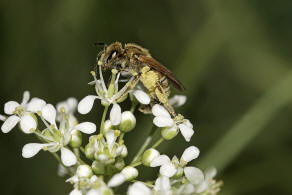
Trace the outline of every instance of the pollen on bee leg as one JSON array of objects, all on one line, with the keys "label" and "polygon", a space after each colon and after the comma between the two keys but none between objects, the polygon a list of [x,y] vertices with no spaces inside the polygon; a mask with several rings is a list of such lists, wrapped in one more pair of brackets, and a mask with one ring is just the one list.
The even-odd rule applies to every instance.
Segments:
[{"label": "pollen on bee leg", "polygon": [[99,60],[97,64],[100,66],[102,65],[102,62]]}]

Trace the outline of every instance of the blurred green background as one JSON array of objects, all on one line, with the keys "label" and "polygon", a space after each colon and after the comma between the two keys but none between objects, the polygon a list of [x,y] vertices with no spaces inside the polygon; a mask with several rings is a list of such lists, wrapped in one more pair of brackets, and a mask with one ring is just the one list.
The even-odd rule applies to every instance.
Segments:
[{"label": "blurred green background", "polygon": [[[94,42],[110,43],[117,40],[123,42],[135,42],[149,49],[155,58],[172,70],[186,87],[184,94],[188,97],[187,104],[178,110],[194,123],[196,132],[190,144],[186,144],[180,136],[159,148],[169,154],[181,154],[186,146],[193,144],[200,148],[201,156],[191,164],[205,167],[212,165],[217,166],[219,170],[218,179],[224,180],[223,195],[291,194],[292,168],[291,144],[292,126],[291,120],[292,80],[291,52],[292,48],[292,1],[288,0],[275,1],[271,0],[262,1],[258,0],[197,0],[191,1],[163,0],[134,1],[92,0],[81,1],[75,0],[20,0],[16,1],[0,0],[0,13],[0,75],[1,111],[5,102],[11,100],[21,101],[23,90],[30,90],[33,96],[41,97],[54,104],[71,96],[80,99],[94,91],[87,83],[92,79],[89,72],[92,68],[99,48],[93,46]],[[21,147],[26,143],[37,140],[14,129],[10,134],[0,134],[0,195],[24,194],[61,195],[69,193],[71,188],[69,184],[64,185],[65,178],[56,177],[57,164],[50,154],[43,152],[31,159],[21,159]],[[150,128],[151,118],[138,113],[138,128],[125,137],[129,146],[130,158],[139,147]],[[80,120],[99,121],[102,107],[95,104],[95,111],[86,116],[80,116]],[[153,172],[147,171],[147,178],[153,177]]]}]

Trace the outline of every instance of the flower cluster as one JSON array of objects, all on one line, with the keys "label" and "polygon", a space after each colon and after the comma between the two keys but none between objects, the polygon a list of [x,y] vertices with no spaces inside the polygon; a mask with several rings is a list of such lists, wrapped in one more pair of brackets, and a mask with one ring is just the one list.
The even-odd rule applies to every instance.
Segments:
[{"label": "flower cluster", "polygon": [[[3,133],[8,133],[18,124],[22,133],[35,135],[38,141],[34,143],[24,144],[21,155],[25,158],[31,158],[42,150],[47,151],[55,157],[59,164],[58,175],[63,176],[68,176],[66,182],[72,184],[73,188],[69,195],[106,195],[126,193],[130,195],[140,194],[145,195],[159,194],[163,195],[190,194],[214,195],[219,192],[222,182],[217,182],[214,178],[216,174],[216,169],[212,168],[204,172],[193,166],[189,166],[190,162],[198,158],[200,151],[196,146],[188,146],[180,157],[174,156],[170,158],[165,154],[161,153],[157,148],[162,143],[167,144],[167,141],[175,138],[179,132],[189,143],[194,133],[192,122],[178,113],[174,118],[161,103],[155,103],[142,85],[137,85],[129,89],[134,77],[126,77],[122,79],[123,75],[116,70],[112,69],[110,82],[106,84],[100,65],[97,78],[96,72],[91,72],[94,80],[88,84],[95,86],[96,95],[88,95],[79,102],[74,98],[69,98],[65,101],[59,103],[55,106],[37,97],[30,99],[30,93],[25,90],[21,103],[10,101],[4,105],[4,115],[0,115],[0,119],[3,123],[1,129]],[[135,110],[139,105],[150,108],[151,116],[153,120],[153,129],[131,162],[128,158],[128,149],[124,137],[136,128]],[[93,109],[94,101],[99,99],[104,108],[99,127],[91,122],[78,122],[76,115],[76,110],[83,115],[87,114]],[[138,166],[159,167],[159,174],[151,181],[143,181],[143,172],[139,171]],[[186,96],[176,95],[169,99],[169,105],[173,107],[182,106],[186,101]],[[122,111],[121,104],[128,99],[131,103],[131,108]],[[153,142],[153,134],[160,131],[160,138]],[[82,137],[88,133],[88,142],[84,143]],[[122,192],[120,186],[128,186],[127,192]]]}]

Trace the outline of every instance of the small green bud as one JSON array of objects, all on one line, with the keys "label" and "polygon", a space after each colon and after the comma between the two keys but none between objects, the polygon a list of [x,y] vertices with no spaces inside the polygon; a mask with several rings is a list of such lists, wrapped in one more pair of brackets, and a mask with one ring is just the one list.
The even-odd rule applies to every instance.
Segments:
[{"label": "small green bud", "polygon": [[138,176],[138,171],[137,169],[133,167],[128,166],[124,168],[121,172],[125,177],[127,181],[130,181],[134,179]]},{"label": "small green bud", "polygon": [[89,145],[88,143],[85,147],[85,154],[86,158],[89,158],[87,159],[93,160],[94,158],[95,149],[94,149],[93,145],[89,143]]},{"label": "small green bud", "polygon": [[103,175],[105,172],[105,165],[102,163],[98,161],[94,161],[92,164],[92,166],[91,166],[94,173],[98,175]]},{"label": "small green bud", "polygon": [[178,133],[178,128],[175,126],[171,127],[168,127],[162,128],[161,133],[162,137],[166,140],[170,140],[174,138]]},{"label": "small green bud", "polygon": [[119,129],[124,132],[128,132],[135,128],[136,124],[136,119],[132,112],[128,111],[124,111],[126,112],[123,112],[121,118],[121,122],[119,126]]},{"label": "small green bud", "polygon": [[147,150],[143,153],[142,160],[143,165],[148,166],[150,166],[151,161],[155,158],[161,154],[155,149],[151,148]]},{"label": "small green bud", "polygon": [[81,146],[82,142],[82,135],[80,131],[78,130],[73,130],[71,134],[71,136],[70,145],[74,148],[79,148]]},{"label": "small green bud", "polygon": [[87,165],[79,165],[76,171],[76,175],[79,177],[88,178],[90,178],[93,174],[91,167]]}]

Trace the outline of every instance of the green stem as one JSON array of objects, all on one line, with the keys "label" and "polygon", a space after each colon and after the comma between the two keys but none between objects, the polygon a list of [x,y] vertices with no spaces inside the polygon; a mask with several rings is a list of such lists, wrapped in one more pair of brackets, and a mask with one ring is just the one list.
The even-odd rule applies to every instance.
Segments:
[{"label": "green stem", "polygon": [[155,148],[159,146],[164,140],[165,139],[161,138],[150,148]]},{"label": "green stem", "polygon": [[102,117],[100,127],[100,133],[103,134],[104,132],[104,124],[107,113],[109,106],[105,106]]},{"label": "green stem", "polygon": [[134,113],[138,103],[135,101],[133,101],[132,104],[130,111],[133,113]]},{"label": "green stem", "polygon": [[85,151],[84,147],[80,146],[82,147],[79,147],[80,151],[85,155]]},{"label": "green stem", "polygon": [[142,163],[143,162],[139,161],[137,162],[136,162],[132,164],[131,164],[128,166],[135,167],[141,165]]},{"label": "green stem", "polygon": [[152,128],[148,136],[141,147],[138,152],[135,156],[131,162],[131,164],[136,162],[140,157],[144,151],[149,145],[153,137],[154,131],[155,133],[156,127],[154,126],[152,126]]}]

